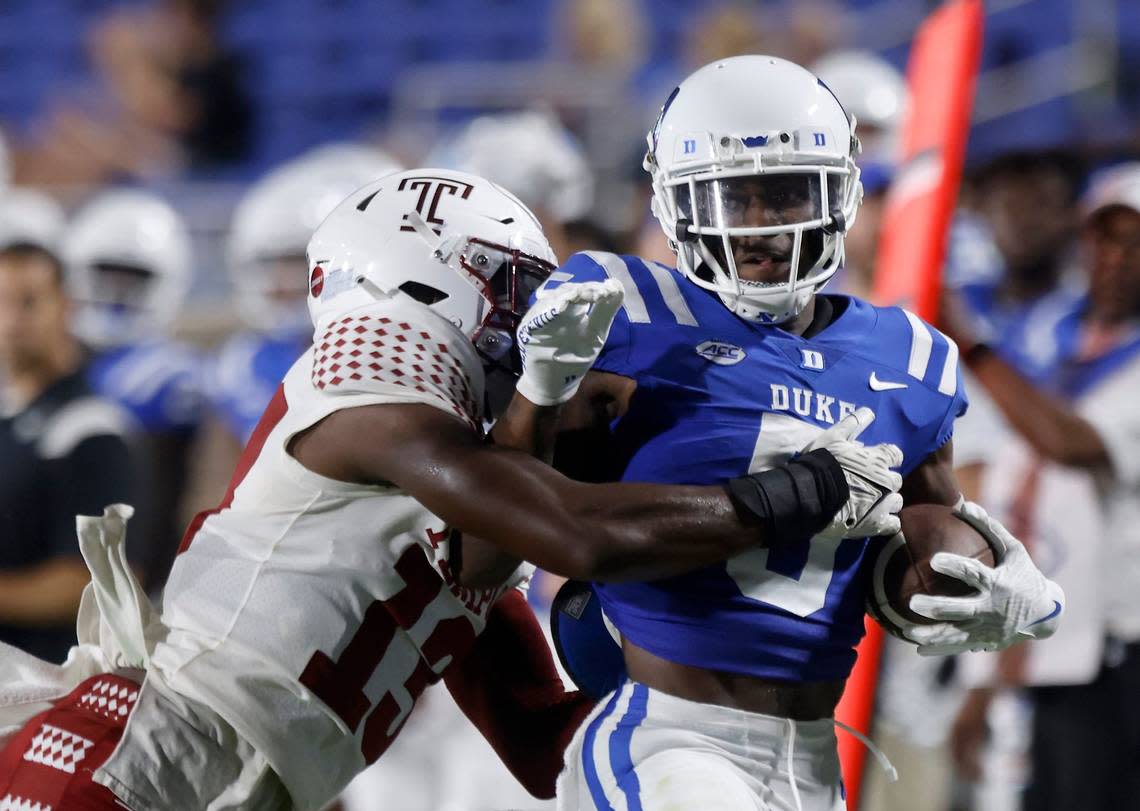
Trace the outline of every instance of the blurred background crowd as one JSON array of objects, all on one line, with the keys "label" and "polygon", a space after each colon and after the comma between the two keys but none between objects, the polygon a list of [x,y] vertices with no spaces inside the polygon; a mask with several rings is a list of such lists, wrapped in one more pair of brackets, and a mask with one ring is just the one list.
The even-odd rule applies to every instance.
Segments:
[{"label": "blurred background crowd", "polygon": [[[235,460],[282,376],[310,339],[304,245],[324,215],[353,189],[395,168],[432,164],[486,175],[519,195],[540,216],[561,259],[584,248],[627,252],[672,263],[667,244],[649,213],[643,140],[669,90],[688,72],[716,58],[744,53],[776,54],[813,68],[857,117],[865,198],[834,291],[870,295],[879,225],[908,99],[902,71],[916,27],[938,3],[928,0],[752,0],[0,0],[0,638],[50,659],[66,655],[86,571],[76,552],[72,516],[120,499],[137,505],[131,551],[151,593],[157,596],[190,516],[221,501]],[[944,328],[965,345],[986,341],[1025,384],[1018,397],[988,395],[993,379],[971,382],[971,411],[955,433],[957,463],[967,492],[1002,517],[1081,609],[1034,654],[920,660],[901,645],[888,646],[874,737],[901,768],[903,783],[890,786],[871,773],[863,809],[1124,808],[1111,799],[1071,802],[1072,793],[1140,771],[1140,675],[1140,461],[1140,408],[1140,370],[1131,351],[1140,338],[1140,63],[1140,5],[1126,0],[994,0],[986,3],[986,33],[960,206],[950,237]],[[443,696],[429,693],[398,743],[342,800],[346,809],[451,810],[549,807],[527,797]],[[553,584],[539,578],[530,596],[541,616]]]}]

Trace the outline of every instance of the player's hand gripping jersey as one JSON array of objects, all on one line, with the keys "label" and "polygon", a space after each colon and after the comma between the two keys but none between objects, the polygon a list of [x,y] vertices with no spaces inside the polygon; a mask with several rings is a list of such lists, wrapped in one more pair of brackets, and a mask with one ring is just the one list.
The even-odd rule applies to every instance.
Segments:
[{"label": "player's hand gripping jersey", "polygon": [[[904,476],[950,439],[954,420],[967,408],[954,344],[914,315],[899,308],[879,308],[854,298],[832,297],[839,316],[810,340],[736,317],[718,299],[671,268],[634,257],[590,252],[575,255],[546,283],[549,290],[566,281],[584,282],[612,278],[624,284],[625,299],[594,369],[631,378],[638,384],[628,412],[611,426],[624,481],[706,484],[777,465],[795,454],[821,432],[862,405],[873,409],[875,420],[859,439],[866,444],[890,442],[902,448]],[[817,539],[772,549],[759,549],[689,574],[649,583],[595,584],[606,614],[625,638],[656,655],[677,663],[771,679],[813,681],[845,679],[854,661],[854,646],[862,636],[869,539]]]},{"label": "player's hand gripping jersey", "polygon": [[[410,496],[394,487],[355,485],[327,479],[306,469],[286,451],[291,438],[337,410],[381,403],[426,403],[479,426],[483,387],[473,346],[434,322],[441,319],[423,307],[412,314],[389,302],[378,302],[335,320],[290,370],[254,432],[222,507],[199,516],[189,529],[164,595],[163,618],[171,633],[152,655],[152,673],[179,693],[212,708],[267,759],[300,808],[318,808],[364,767],[382,754],[406,720],[416,696],[473,643],[496,596],[525,579],[522,568],[499,590],[476,592],[455,586],[448,568],[448,528]],[[130,768],[114,759],[105,768],[114,775]]]}]

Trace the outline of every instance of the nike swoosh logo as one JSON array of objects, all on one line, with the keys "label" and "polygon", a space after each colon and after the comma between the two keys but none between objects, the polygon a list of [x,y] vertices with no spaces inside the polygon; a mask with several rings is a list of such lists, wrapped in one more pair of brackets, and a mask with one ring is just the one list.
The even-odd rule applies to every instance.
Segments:
[{"label": "nike swoosh logo", "polygon": [[875,372],[872,372],[869,379],[869,386],[874,391],[883,391],[908,388],[908,384],[888,381],[883,381],[878,379]]},{"label": "nike swoosh logo", "polygon": [[1047,615],[1031,623],[1025,627],[1030,627],[1047,621],[1058,615],[1062,610],[1062,606],[1058,601],[1054,601],[1054,610]]}]

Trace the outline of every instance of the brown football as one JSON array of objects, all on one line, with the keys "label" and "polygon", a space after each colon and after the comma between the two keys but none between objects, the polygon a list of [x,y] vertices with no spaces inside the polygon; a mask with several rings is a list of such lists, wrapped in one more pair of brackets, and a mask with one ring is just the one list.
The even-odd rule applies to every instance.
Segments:
[{"label": "brown football", "polygon": [[884,545],[874,563],[871,593],[868,600],[868,610],[886,629],[897,636],[901,636],[900,621],[919,624],[929,624],[936,622],[909,610],[910,597],[921,593],[944,596],[967,596],[975,591],[962,581],[934,571],[930,566],[930,560],[937,552],[944,551],[974,558],[989,566],[995,565],[994,552],[987,540],[968,523],[954,514],[950,507],[928,504],[905,506],[899,513],[902,531]]}]

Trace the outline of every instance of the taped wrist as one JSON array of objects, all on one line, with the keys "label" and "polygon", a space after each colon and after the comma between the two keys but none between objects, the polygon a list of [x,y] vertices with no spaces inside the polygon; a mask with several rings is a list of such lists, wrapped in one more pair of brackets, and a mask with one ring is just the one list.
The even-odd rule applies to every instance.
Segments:
[{"label": "taped wrist", "polygon": [[770,544],[800,540],[811,536],[824,529],[849,498],[849,490],[842,467],[832,454],[825,449],[818,449],[799,456],[776,468],[729,480],[727,485],[730,498],[744,523],[762,527]]}]

